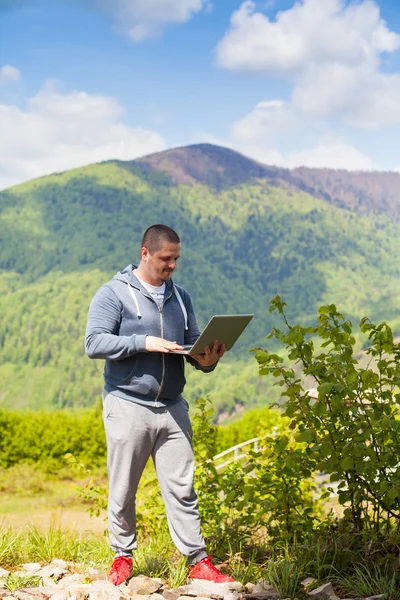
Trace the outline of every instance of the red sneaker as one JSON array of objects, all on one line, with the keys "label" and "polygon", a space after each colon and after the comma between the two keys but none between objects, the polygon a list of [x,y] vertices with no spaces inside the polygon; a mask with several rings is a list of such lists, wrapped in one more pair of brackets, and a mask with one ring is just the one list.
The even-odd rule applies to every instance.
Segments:
[{"label": "red sneaker", "polygon": [[116,586],[117,586],[126,581],[133,573],[133,563],[132,558],[125,556],[119,556],[114,559],[108,576],[108,580],[112,582]]},{"label": "red sneaker", "polygon": [[211,556],[208,557],[198,562],[190,568],[189,578],[194,579],[199,579],[203,580],[212,581],[216,583],[223,583],[232,582],[235,580],[228,576],[224,575],[212,564],[211,560]]}]

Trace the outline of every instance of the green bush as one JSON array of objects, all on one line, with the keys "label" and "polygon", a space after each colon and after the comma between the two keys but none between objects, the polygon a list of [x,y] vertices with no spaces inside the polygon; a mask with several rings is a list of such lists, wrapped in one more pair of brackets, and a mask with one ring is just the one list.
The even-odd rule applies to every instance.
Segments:
[{"label": "green bush", "polygon": [[93,409],[70,412],[60,410],[51,412],[39,411],[28,411],[20,413],[6,410],[0,410],[0,429],[2,433],[0,437],[0,467],[6,468],[21,462],[39,463],[45,469],[51,471],[58,470],[63,463],[65,454],[70,453],[84,462],[88,465],[99,466],[105,463],[106,451],[105,438],[100,410]]},{"label": "green bush", "polygon": [[[287,366],[281,356],[262,349],[255,350],[261,375],[272,374],[283,389],[282,395],[285,399],[285,416],[292,418],[291,427],[296,433],[296,439],[305,444],[303,462],[310,471],[320,471],[330,476],[330,481],[338,484],[339,502],[345,507],[344,515],[358,532],[366,528],[376,531],[387,531],[391,520],[400,525],[400,424],[398,406],[400,398],[400,344],[394,342],[391,328],[384,322],[376,326],[365,317],[360,324],[360,331],[369,338],[369,346],[366,351],[371,359],[366,367],[361,367],[354,358],[355,341],[352,324],[338,312],[335,305],[322,306],[319,311],[318,324],[312,327],[292,326],[288,321],[284,311],[285,304],[277,296],[271,303],[271,309],[280,311],[286,326],[285,332],[276,329],[269,335],[285,345],[291,365]],[[318,398],[313,400],[305,390],[304,377],[313,378],[318,391]],[[301,376],[296,373],[294,365],[301,366]]]}]

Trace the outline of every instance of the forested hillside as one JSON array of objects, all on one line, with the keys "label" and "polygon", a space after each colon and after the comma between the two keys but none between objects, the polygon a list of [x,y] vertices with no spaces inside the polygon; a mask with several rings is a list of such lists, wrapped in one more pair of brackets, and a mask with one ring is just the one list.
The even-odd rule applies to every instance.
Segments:
[{"label": "forested hillside", "polygon": [[[372,208],[360,210],[365,194],[361,189],[358,204],[348,200],[358,195],[355,182],[340,203],[319,188],[311,195],[310,175],[266,167],[227,149],[204,145],[174,150],[131,162],[110,161],[35,180],[0,193],[0,310],[2,325],[0,335],[0,375],[3,382],[0,406],[58,407],[87,406],[95,402],[101,390],[101,364],[84,357],[83,338],[88,305],[95,290],[119,269],[137,260],[142,231],[154,222],[166,223],[178,231],[183,241],[182,258],[174,280],[191,292],[200,325],[204,325],[212,314],[254,312],[255,318],[238,345],[211,376],[189,372],[188,398],[211,391],[219,412],[228,413],[241,405],[265,404],[277,397],[258,376],[256,362],[248,355],[248,348],[264,344],[264,338],[276,320],[268,311],[268,301],[278,293],[287,301],[291,318],[307,322],[323,302],[335,302],[354,322],[365,315],[394,322],[398,311],[400,228],[394,216],[400,204],[392,185],[390,198],[381,192]],[[341,184],[346,190],[344,173]],[[331,172],[332,182],[338,174]]]}]

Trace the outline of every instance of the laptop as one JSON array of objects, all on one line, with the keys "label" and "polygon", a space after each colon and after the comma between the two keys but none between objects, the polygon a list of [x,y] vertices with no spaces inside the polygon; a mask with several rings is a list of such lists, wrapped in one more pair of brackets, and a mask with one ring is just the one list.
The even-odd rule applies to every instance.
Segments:
[{"label": "laptop", "polygon": [[204,347],[207,346],[211,347],[215,340],[218,340],[219,344],[225,344],[227,351],[231,349],[244,330],[252,319],[254,315],[250,314],[242,315],[216,315],[211,318],[209,322],[203,330],[196,342],[192,345],[184,345],[182,350],[170,350],[170,353],[185,354],[191,355],[204,353]]}]

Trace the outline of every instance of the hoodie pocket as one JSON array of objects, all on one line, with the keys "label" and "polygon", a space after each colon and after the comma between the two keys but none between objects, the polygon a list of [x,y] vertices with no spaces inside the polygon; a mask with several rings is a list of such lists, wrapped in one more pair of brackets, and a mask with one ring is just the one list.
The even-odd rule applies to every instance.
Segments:
[{"label": "hoodie pocket", "polygon": [[112,383],[121,385],[129,383],[135,375],[136,365],[136,358],[130,358],[129,360],[117,361],[107,361],[105,368],[105,373],[104,373],[106,380]]}]

